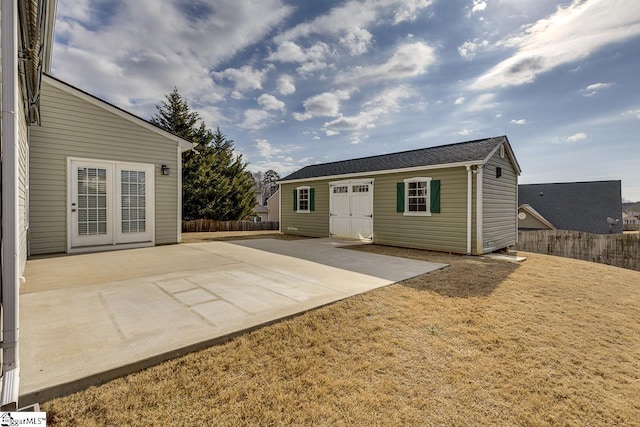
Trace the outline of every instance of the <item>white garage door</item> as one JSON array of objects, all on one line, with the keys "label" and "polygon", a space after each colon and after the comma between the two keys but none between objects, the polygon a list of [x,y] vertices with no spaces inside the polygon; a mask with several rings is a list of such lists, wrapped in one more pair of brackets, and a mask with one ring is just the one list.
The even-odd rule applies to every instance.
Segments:
[{"label": "white garage door", "polygon": [[342,181],[330,183],[330,234],[339,237],[371,240],[373,236],[373,180],[352,180],[350,181]]}]

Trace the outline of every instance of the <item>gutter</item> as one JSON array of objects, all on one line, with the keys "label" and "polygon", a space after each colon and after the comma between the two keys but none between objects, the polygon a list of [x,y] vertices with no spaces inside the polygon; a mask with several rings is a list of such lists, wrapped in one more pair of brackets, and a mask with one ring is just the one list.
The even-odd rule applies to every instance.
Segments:
[{"label": "gutter", "polygon": [[17,3],[13,0],[2,0],[0,21],[2,57],[1,61],[2,73],[2,180],[2,266],[1,270],[2,284],[2,382],[0,410],[16,410],[18,406],[19,378],[19,356],[18,349],[19,327],[19,277],[20,271],[18,251],[19,233],[18,176],[18,98],[19,94],[18,79],[18,36]]}]

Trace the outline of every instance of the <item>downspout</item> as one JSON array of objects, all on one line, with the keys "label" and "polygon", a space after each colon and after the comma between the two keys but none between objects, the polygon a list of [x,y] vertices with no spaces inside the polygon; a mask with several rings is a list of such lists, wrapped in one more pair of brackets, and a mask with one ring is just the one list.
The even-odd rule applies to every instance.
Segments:
[{"label": "downspout", "polygon": [[2,141],[2,289],[2,385],[0,403],[0,410],[16,410],[18,405],[19,377],[19,360],[18,349],[19,327],[19,258],[18,253],[19,231],[18,191],[18,93],[18,39],[17,2],[13,0],[2,0],[0,21],[1,29],[2,57],[1,61],[2,73]]},{"label": "downspout", "polygon": [[282,190],[282,185],[278,183],[278,188],[279,196],[278,201],[279,205],[278,210],[278,217],[279,227],[278,231],[282,233],[282,226],[281,222],[282,212],[282,196],[283,194],[281,190]]},{"label": "downspout", "polygon": [[467,250],[466,248],[467,255],[470,255],[472,250],[472,193],[473,189],[472,184],[472,170],[470,165],[466,165],[467,175]]},{"label": "downspout", "polygon": [[483,255],[483,173],[484,165],[477,165],[477,191],[476,214],[476,255]]},{"label": "downspout", "polygon": [[182,237],[182,166],[182,149],[179,142],[177,148],[177,172],[177,201],[178,199],[177,208],[177,228],[178,226],[177,235],[177,243],[181,243]]}]

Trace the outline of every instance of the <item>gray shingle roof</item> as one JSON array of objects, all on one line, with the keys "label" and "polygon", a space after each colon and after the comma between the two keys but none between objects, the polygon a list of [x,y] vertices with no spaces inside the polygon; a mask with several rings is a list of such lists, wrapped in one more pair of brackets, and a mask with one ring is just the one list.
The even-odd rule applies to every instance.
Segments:
[{"label": "gray shingle roof", "polygon": [[401,152],[347,160],[307,166],[285,177],[280,181],[286,181],[358,173],[389,170],[463,162],[480,161],[484,160],[501,142],[508,142],[506,135],[490,138]]},{"label": "gray shingle roof", "polygon": [[[518,203],[530,205],[559,230],[570,230],[583,231],[598,234],[606,234],[610,232],[607,217],[621,220],[622,216],[621,189],[621,180],[605,181],[518,185]],[[614,233],[622,233],[622,220],[612,228]]]}]

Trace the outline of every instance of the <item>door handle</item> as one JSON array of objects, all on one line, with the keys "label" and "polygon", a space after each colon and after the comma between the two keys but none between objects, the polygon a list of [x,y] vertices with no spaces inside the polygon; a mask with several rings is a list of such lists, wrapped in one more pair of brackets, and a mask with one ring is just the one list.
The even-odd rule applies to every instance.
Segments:
[{"label": "door handle", "polygon": [[72,207],[71,212],[76,212],[76,210],[77,209],[73,208]]}]

